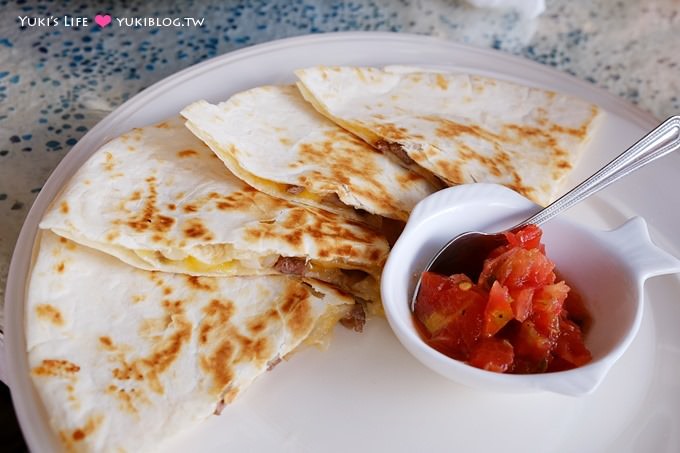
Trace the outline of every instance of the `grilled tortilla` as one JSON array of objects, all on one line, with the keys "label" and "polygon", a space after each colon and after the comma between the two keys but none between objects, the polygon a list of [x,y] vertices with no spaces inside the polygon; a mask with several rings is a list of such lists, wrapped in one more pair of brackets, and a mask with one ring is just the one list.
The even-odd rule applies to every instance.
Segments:
[{"label": "grilled tortilla", "polygon": [[366,300],[379,301],[378,279],[388,252],[388,244],[383,236],[363,224],[323,210],[306,208],[265,194],[249,186],[229,172],[211,150],[185,128],[180,118],[173,118],[156,125],[134,130],[106,144],[83,165],[52,204],[40,226],[81,244],[109,253],[131,265],[144,269],[208,276],[290,274],[321,279]]},{"label": "grilled tortilla", "polygon": [[575,164],[590,135],[599,110],[596,106],[566,95],[475,75],[432,72],[411,68],[314,67],[296,71],[302,95],[321,113],[415,171],[435,176],[449,185],[478,182],[492,182],[506,185],[541,205],[546,205],[556,197],[566,177]]},{"label": "grilled tortilla", "polygon": [[356,211],[347,206],[385,217],[405,221],[415,204],[436,190],[426,179],[406,169],[321,115],[303,99],[295,86],[263,86],[243,92],[218,105],[200,101],[186,107],[181,113],[187,120],[186,126],[212,149],[233,173],[254,187],[271,195],[361,220]]},{"label": "grilled tortilla", "polygon": [[165,440],[219,411],[247,387],[259,375],[304,343],[323,341],[337,322],[352,310],[354,300],[327,285],[311,280],[299,280],[291,276],[203,277],[144,271],[127,265],[108,255],[44,231],[29,285],[25,307],[26,336],[30,375],[40,396],[53,429],[66,451],[145,451],[163,446]]}]

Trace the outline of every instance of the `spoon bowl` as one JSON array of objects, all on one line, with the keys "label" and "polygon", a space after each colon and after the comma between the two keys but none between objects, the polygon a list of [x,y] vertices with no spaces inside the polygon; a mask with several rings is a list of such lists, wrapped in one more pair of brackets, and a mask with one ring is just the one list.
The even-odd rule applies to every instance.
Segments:
[{"label": "spoon bowl", "polygon": [[437,273],[443,275],[450,275],[456,273],[462,273],[470,277],[471,281],[476,281],[482,270],[483,264],[483,258],[487,257],[489,253],[498,247],[507,244],[507,240],[502,233],[486,233],[471,231],[460,234],[439,251],[432,260],[427,269],[428,271]]}]

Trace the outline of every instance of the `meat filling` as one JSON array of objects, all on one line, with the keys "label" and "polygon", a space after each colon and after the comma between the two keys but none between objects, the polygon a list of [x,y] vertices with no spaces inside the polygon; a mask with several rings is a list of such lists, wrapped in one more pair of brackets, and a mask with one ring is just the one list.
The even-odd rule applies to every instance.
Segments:
[{"label": "meat filling", "polygon": [[293,195],[295,195],[299,194],[305,190],[304,187],[295,185],[288,185],[286,189],[287,192]]},{"label": "meat filling", "polygon": [[356,269],[342,269],[325,266],[319,263],[299,257],[291,257],[279,256],[273,266],[275,270],[284,275],[291,275],[313,279],[325,282],[342,291],[365,298],[372,300],[379,300],[378,296],[374,295],[376,282],[367,272]]},{"label": "meat filling", "polygon": [[353,269],[341,269],[342,274],[345,276],[347,285],[351,286],[358,283],[366,278],[369,275],[365,271]]},{"label": "meat filling", "polygon": [[288,257],[280,256],[274,265],[274,269],[278,271],[283,274],[302,276],[304,274],[306,267],[306,261],[304,258],[296,257]]},{"label": "meat filling", "polygon": [[328,194],[327,194],[323,197],[322,202],[324,204],[333,206],[340,207],[346,206],[340,199],[338,195],[335,193],[330,193]]},{"label": "meat filling", "polygon": [[277,356],[267,363],[267,371],[271,371],[274,367],[280,363],[281,363],[282,359],[281,357]]},{"label": "meat filling", "polygon": [[220,416],[223,410],[226,406],[224,399],[221,399],[217,404],[214,410],[213,414]]},{"label": "meat filling", "polygon": [[351,311],[344,318],[340,319],[340,323],[345,327],[353,330],[357,332],[362,332],[364,325],[366,321],[366,313],[364,309],[364,304],[368,302],[356,298],[356,302]]},{"label": "meat filling", "polygon": [[410,165],[414,163],[414,160],[410,158],[406,152],[400,144],[393,142],[389,142],[383,139],[380,139],[374,143],[374,147],[381,151],[383,153],[390,153],[394,155],[399,159],[406,165]]}]

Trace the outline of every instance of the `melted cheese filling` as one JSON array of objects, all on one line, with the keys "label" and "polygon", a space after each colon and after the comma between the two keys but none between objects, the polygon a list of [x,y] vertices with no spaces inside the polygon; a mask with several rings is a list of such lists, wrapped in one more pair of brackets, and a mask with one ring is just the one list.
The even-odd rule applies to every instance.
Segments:
[{"label": "melted cheese filling", "polygon": [[[222,259],[215,262],[206,262],[192,255],[188,255],[180,259],[172,259],[161,251],[135,250],[134,254],[153,267],[164,265],[169,267],[171,271],[185,272],[196,275],[251,275],[266,274],[265,270],[273,268],[280,255],[276,254],[240,259],[227,258],[225,253],[219,253],[211,254],[211,257],[218,257]],[[358,278],[347,274],[342,270],[361,270],[346,265],[339,267],[337,263],[322,262],[314,260],[307,260],[302,276],[327,282],[344,291],[349,292],[363,299],[370,301],[380,301],[379,290],[379,285],[376,278],[367,272],[364,278]]]},{"label": "melted cheese filling", "polygon": [[[154,265],[158,263],[169,265],[174,268],[178,268],[193,274],[216,274],[237,275],[237,273],[271,267],[278,257],[278,255],[270,255],[257,258],[247,259],[225,259],[214,262],[206,262],[192,255],[188,255],[180,259],[172,259],[163,253],[158,251],[134,250],[135,254],[149,264]],[[257,272],[250,272],[254,274]]]},{"label": "melted cheese filling", "polygon": [[341,319],[347,316],[352,307],[351,305],[338,305],[334,306],[328,306],[325,312],[317,321],[313,329],[302,344],[315,346],[323,350],[327,348],[331,339],[331,332]]},{"label": "melted cheese filling", "polygon": [[206,263],[190,256],[181,261],[184,267],[185,266],[188,271],[193,273],[210,272],[227,272],[230,270],[235,268],[238,263],[238,260],[232,260],[217,264],[212,264]]}]

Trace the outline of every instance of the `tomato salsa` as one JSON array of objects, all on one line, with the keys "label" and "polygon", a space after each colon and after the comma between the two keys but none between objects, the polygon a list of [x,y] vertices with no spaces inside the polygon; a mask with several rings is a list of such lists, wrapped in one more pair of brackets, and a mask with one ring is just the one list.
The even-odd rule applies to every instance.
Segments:
[{"label": "tomato salsa", "polygon": [[414,313],[421,334],[430,346],[448,356],[485,370],[518,374],[549,372],[571,369],[588,363],[592,357],[584,342],[583,333],[589,322],[589,315],[580,297],[562,280],[557,277],[554,263],[547,258],[544,246],[541,242],[542,230],[534,224],[515,232],[506,234],[507,244],[494,249],[485,260],[482,271],[476,282],[463,274],[444,276],[429,272],[423,273]]}]

